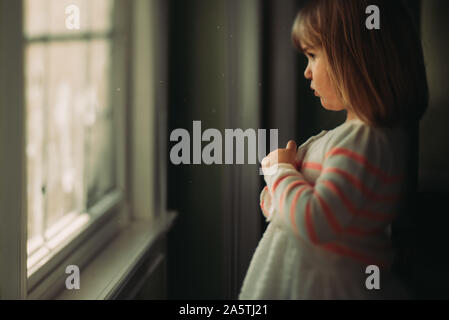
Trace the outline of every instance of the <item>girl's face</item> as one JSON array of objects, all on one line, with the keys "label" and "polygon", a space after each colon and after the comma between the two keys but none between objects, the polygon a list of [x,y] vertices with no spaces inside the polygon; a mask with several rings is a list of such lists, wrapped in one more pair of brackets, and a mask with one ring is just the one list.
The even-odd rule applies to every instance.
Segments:
[{"label": "girl's face", "polygon": [[326,110],[338,111],[346,109],[343,105],[342,101],[337,97],[336,91],[330,80],[327,70],[327,62],[321,49],[305,47],[303,49],[308,59],[308,64],[304,74],[306,79],[311,79],[311,89],[315,91],[315,95],[319,97],[322,105]]}]

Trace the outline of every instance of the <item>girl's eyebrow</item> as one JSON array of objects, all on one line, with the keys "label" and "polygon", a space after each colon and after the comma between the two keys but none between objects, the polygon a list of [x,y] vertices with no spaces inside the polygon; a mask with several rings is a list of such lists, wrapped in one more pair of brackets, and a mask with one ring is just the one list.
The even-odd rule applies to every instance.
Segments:
[{"label": "girl's eyebrow", "polygon": [[302,51],[312,51],[315,49],[313,48],[308,46],[304,46],[302,49],[304,50]]}]

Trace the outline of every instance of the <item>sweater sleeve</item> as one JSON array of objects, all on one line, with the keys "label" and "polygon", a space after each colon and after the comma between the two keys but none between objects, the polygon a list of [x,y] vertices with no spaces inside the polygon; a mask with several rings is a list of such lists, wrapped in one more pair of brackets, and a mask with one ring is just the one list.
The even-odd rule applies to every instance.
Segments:
[{"label": "sweater sleeve", "polygon": [[[322,165],[317,164],[321,172],[314,186],[308,183],[302,174],[289,164],[279,164],[267,169],[271,173],[264,176],[267,186],[261,195],[261,200],[270,198],[271,216],[275,213],[280,215],[279,219],[301,238],[314,244],[322,244],[332,241],[343,234],[364,235],[376,232],[390,223],[394,216],[390,204],[399,198],[397,194],[389,193],[396,188],[384,186],[398,185],[401,177],[387,174],[391,167],[391,156],[388,151],[388,142],[385,137],[366,125],[358,124],[348,124],[331,138],[326,149]],[[352,224],[357,219],[357,224]]]}]

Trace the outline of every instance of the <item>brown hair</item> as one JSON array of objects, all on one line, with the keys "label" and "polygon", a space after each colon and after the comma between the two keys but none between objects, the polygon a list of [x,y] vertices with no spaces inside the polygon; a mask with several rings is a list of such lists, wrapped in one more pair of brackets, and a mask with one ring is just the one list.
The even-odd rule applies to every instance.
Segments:
[{"label": "brown hair", "polygon": [[[426,110],[428,103],[428,87],[422,47],[419,35],[407,7],[400,1],[382,0],[313,0],[307,2],[299,12],[292,30],[292,39],[296,48],[302,52],[302,45],[322,49],[328,65],[329,76],[344,104],[368,125],[390,127],[420,119]],[[366,8],[370,5],[376,5],[380,12],[380,29],[369,30],[365,24],[367,17]]]}]

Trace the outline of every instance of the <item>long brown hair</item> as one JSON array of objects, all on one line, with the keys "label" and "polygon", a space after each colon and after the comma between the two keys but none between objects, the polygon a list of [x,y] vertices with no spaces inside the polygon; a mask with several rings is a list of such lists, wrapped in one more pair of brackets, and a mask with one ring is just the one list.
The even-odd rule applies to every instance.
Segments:
[{"label": "long brown hair", "polygon": [[[308,0],[299,12],[292,30],[292,39],[296,48],[302,52],[302,45],[322,49],[327,62],[329,76],[339,96],[348,108],[354,112],[359,118],[370,125],[390,127],[420,119],[426,110],[428,103],[428,87],[422,46],[419,34],[408,9],[401,1],[384,0]],[[366,9],[369,5],[376,5],[380,11],[380,29],[369,30],[365,24],[367,18]]]}]

